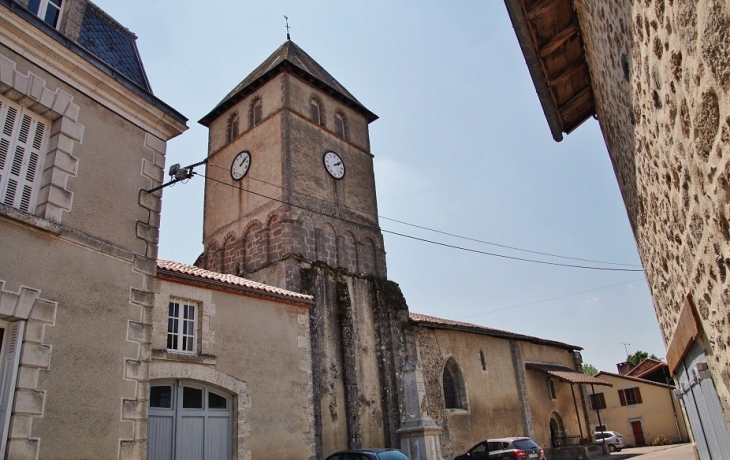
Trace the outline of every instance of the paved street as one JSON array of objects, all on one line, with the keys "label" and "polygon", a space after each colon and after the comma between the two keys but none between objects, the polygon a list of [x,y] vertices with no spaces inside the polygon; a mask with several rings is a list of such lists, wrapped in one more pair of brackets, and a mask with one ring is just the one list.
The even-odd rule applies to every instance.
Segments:
[{"label": "paved street", "polygon": [[695,460],[694,451],[692,444],[683,444],[664,446],[653,446],[629,448],[624,449],[619,453],[614,453],[607,457],[602,458],[613,460],[631,459],[642,460]]}]

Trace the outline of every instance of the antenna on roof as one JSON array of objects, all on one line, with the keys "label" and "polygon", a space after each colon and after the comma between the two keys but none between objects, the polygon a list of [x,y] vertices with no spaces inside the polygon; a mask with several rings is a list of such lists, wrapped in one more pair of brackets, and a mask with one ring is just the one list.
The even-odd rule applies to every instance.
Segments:
[{"label": "antenna on roof", "polygon": [[286,22],[286,26],[285,26],[287,30],[287,41],[290,41],[290,35],[289,31],[290,27],[288,24],[288,18],[285,14],[284,17]]},{"label": "antenna on roof", "polygon": [[628,360],[628,357],[630,357],[627,346],[631,344],[630,343],[618,342],[621,343],[623,345],[624,345],[626,351],[627,357]]}]

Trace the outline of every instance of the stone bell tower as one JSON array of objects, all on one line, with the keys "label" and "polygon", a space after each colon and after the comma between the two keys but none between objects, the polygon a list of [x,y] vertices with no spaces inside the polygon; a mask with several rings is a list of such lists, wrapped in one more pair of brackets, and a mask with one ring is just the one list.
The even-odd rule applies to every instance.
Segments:
[{"label": "stone bell tower", "polygon": [[403,407],[402,370],[405,363],[405,332],[409,311],[397,285],[386,280],[385,254],[377,214],[377,203],[368,125],[378,118],[297,45],[288,40],[224,98],[200,123],[209,128],[209,147],[205,191],[204,252],[195,264],[214,271],[239,275],[265,283],[314,295],[317,302],[310,312],[310,331],[312,348],[314,456],[319,459],[336,450],[351,447],[400,446],[398,431]]}]

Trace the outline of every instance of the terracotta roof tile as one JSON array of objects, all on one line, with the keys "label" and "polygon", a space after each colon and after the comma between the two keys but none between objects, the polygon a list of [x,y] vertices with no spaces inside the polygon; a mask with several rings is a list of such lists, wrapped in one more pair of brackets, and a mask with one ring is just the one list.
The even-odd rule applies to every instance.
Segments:
[{"label": "terracotta roof tile", "polygon": [[192,276],[204,280],[215,281],[233,286],[241,287],[267,294],[275,295],[303,301],[311,302],[314,300],[313,296],[299,293],[264,284],[233,275],[220,273],[207,270],[194,266],[172,261],[157,259],[157,269]]},{"label": "terracotta roof tile", "polygon": [[554,363],[545,363],[528,361],[524,363],[526,368],[547,374],[568,382],[578,384],[588,384],[608,386],[614,386],[610,383],[599,379],[595,377],[582,373],[563,365]]},{"label": "terracotta roof tile", "polygon": [[411,321],[422,325],[442,328],[447,329],[460,330],[498,337],[525,341],[553,346],[571,350],[582,350],[583,348],[578,346],[556,341],[520,334],[458,321],[439,318],[435,317],[411,312],[409,315]]},{"label": "terracotta roof tile", "polygon": [[646,358],[636,366],[629,371],[628,371],[626,375],[633,376],[640,376],[648,371],[650,371],[664,363],[662,361],[656,360],[652,358]]},{"label": "terracotta roof tile", "polygon": [[594,376],[597,378],[601,375],[606,375],[610,376],[638,382],[648,384],[655,385],[667,388],[674,388],[674,386],[660,383],[636,377],[625,375],[618,374],[604,371],[600,371]]}]

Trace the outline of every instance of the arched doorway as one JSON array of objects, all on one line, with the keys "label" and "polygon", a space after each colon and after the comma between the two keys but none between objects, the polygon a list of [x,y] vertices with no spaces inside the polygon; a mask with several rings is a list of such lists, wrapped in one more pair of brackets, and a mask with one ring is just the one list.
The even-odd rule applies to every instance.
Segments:
[{"label": "arched doorway", "polygon": [[552,412],[549,424],[550,426],[550,431],[551,443],[553,447],[558,447],[565,444],[565,438],[566,438],[564,425],[561,416],[556,412]]},{"label": "arched doorway", "polygon": [[231,456],[232,410],[233,397],[222,390],[200,382],[185,380],[151,381],[150,386],[147,460],[182,460],[189,459],[212,460],[229,460]]}]

